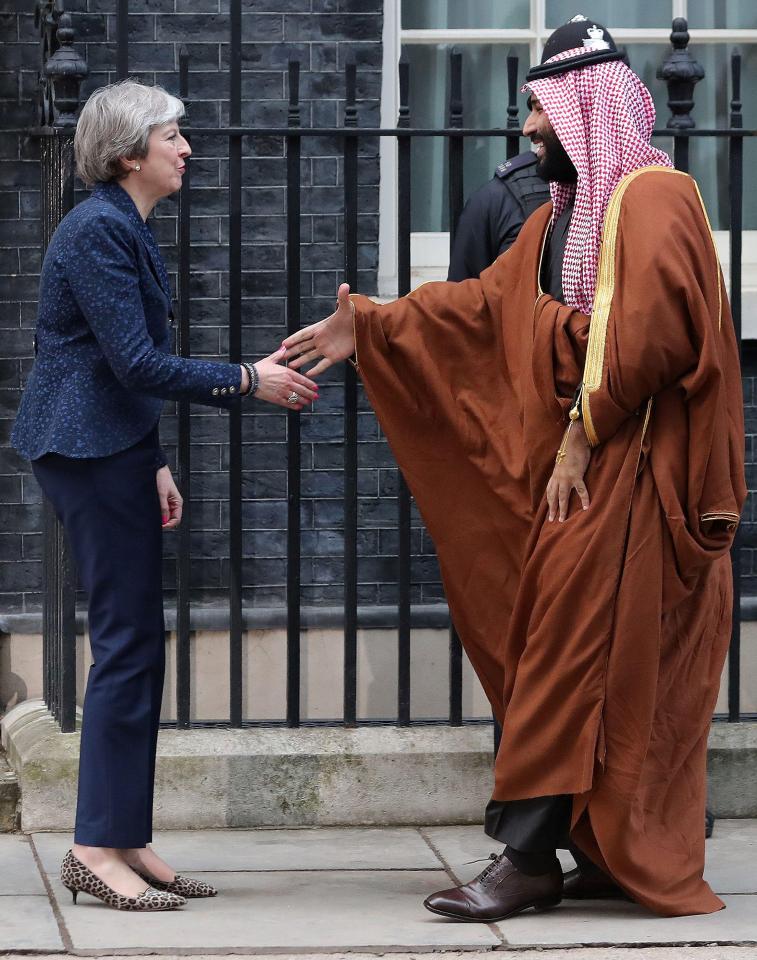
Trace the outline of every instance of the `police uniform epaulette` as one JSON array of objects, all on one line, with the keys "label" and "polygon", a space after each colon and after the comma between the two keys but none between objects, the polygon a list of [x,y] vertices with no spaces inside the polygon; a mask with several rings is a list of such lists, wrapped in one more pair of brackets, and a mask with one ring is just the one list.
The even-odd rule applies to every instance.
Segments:
[{"label": "police uniform epaulette", "polygon": [[532,165],[536,163],[537,159],[536,154],[529,152],[522,153],[511,159],[504,161],[497,166],[494,173],[495,176],[501,179],[505,179],[516,171]]}]

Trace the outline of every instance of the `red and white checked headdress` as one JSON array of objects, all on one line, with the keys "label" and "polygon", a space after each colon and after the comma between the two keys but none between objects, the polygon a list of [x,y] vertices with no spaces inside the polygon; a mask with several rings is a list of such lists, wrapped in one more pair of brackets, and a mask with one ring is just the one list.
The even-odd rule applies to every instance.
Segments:
[{"label": "red and white checked headdress", "polygon": [[[550,183],[555,217],[559,216],[574,195],[575,203],[566,243],[562,274],[565,302],[587,314],[592,313],[604,216],[613,190],[624,176],[640,168],[653,165],[674,166],[665,152],[652,147],[649,143],[655,120],[655,110],[650,93],[638,76],[622,61],[616,60],[571,69],[557,75],[531,80],[524,88],[538,98],[557,136],[577,171],[577,184]],[[575,48],[559,53],[545,62],[552,63],[590,53],[586,48]]]}]

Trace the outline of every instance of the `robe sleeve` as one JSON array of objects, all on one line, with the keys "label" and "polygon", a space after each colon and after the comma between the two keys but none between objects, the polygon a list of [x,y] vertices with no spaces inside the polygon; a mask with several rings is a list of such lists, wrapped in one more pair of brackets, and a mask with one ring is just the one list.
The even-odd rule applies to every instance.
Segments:
[{"label": "robe sleeve", "polygon": [[[496,496],[516,502],[512,512],[519,516],[528,510],[522,404],[516,384],[531,373],[526,351],[512,346],[525,328],[530,342],[531,317],[523,324],[519,309],[509,326],[502,318],[503,305],[512,302],[513,290],[523,274],[516,250],[519,240],[476,280],[425,283],[407,296],[387,304],[378,304],[362,296],[354,295],[357,364],[368,399],[436,544],[459,534],[464,523],[448,523],[453,512],[461,514],[460,496],[483,500]],[[460,477],[469,476],[470,484],[467,488]]]},{"label": "robe sleeve", "polygon": [[[353,295],[351,299],[355,306],[357,362],[372,402],[418,413],[423,419],[438,422],[454,413],[456,405],[466,406],[476,389],[476,368],[480,368],[483,377],[490,377],[485,359],[496,356],[499,337],[498,325],[492,321],[491,298],[496,296],[495,283],[488,281],[489,297],[485,293],[486,281],[472,279],[460,282],[431,282],[423,284],[410,294],[391,303],[378,304],[364,296]],[[490,276],[494,267],[484,273]]]},{"label": "robe sleeve", "polygon": [[[423,283],[408,295],[390,303],[379,304],[362,295],[353,295],[351,298],[363,320],[371,324],[380,321],[385,341],[394,343],[397,347],[409,337],[416,348],[418,337],[427,343],[428,349],[433,349],[433,340],[458,335],[465,337],[479,330],[486,338],[489,334],[481,330],[482,315],[489,313],[482,280],[472,279],[457,282],[445,281]],[[425,329],[416,329],[407,325],[425,324]]]},{"label": "robe sleeve", "polygon": [[712,236],[696,184],[689,176],[662,169],[629,178],[620,197],[617,190],[608,207],[583,380],[582,411],[586,433],[592,447],[610,439],[627,418],[644,412],[648,399],[674,383],[696,380],[699,367],[717,365],[717,345],[723,310],[721,276]]}]

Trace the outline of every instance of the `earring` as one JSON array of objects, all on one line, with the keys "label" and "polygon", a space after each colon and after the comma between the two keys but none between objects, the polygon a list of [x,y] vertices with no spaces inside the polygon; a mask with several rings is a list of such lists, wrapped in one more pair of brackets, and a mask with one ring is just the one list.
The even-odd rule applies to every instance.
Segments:
[{"label": "earring", "polygon": [[136,165],[135,163],[135,171],[139,172],[141,170],[141,166],[138,162]]}]

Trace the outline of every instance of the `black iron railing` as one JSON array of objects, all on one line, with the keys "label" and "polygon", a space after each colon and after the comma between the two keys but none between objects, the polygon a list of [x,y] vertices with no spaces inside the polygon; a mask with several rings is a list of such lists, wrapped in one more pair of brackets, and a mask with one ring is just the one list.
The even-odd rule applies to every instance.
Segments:
[{"label": "black iron railing", "polygon": [[[442,128],[411,128],[408,64],[399,66],[400,105],[396,129],[358,127],[355,64],[345,68],[345,103],[342,127],[303,128],[300,123],[299,63],[289,62],[289,107],[286,127],[242,126],[241,0],[230,0],[229,125],[224,127],[187,126],[185,135],[226,139],[229,159],[228,198],[229,360],[241,360],[242,308],[242,158],[246,139],[281,137],[286,157],[287,251],[287,328],[290,333],[300,328],[301,207],[301,159],[303,139],[328,136],[341,138],[344,188],[343,276],[354,292],[358,286],[358,151],[361,138],[388,137],[397,139],[397,207],[398,295],[405,295],[411,287],[410,237],[411,231],[412,138],[440,137],[446,140],[449,166],[449,208],[452,240],[463,205],[464,142],[469,136],[505,138],[508,157],[518,153],[520,140],[517,99],[517,57],[507,56],[508,98],[506,129],[463,127],[462,53],[452,51],[448,125]],[[344,602],[342,623],[344,636],[343,715],[332,724],[391,723],[408,726],[411,722],[411,497],[401,476],[398,495],[397,716],[368,722],[357,715],[358,543],[358,384],[353,368],[344,365]],[[668,85],[672,115],[667,128],[655,131],[656,136],[672,137],[677,168],[688,169],[688,147],[691,136],[727,139],[729,146],[731,265],[731,301],[737,336],[741,334],[741,262],[743,170],[743,138],[757,132],[742,129],[740,94],[740,55],[735,51],[731,59],[732,98],[728,128],[696,130],[690,115],[694,85],[703,74],[689,53],[686,21],[673,23],[673,52],[659,72]],[[60,18],[59,7],[47,2],[49,40],[41,103],[58,105],[42,116],[36,134],[43,138],[42,182],[47,222],[45,242],[72,200],[70,150],[72,122],[71,95],[62,85],[82,76],[84,64],[72,69],[70,24]],[[59,528],[51,516],[45,531],[45,698],[65,731],[74,728],[74,629],[72,580]],[[299,414],[288,412],[287,502],[286,713],[280,724],[300,726],[301,660],[301,450]],[[229,505],[229,711],[226,726],[248,725],[243,710],[242,503],[242,407],[229,415],[228,501]],[[178,480],[185,497],[185,515],[178,539],[176,636],[177,725],[190,727],[191,708],[190,473],[192,446],[188,403],[178,407]],[[192,192],[190,163],[185,174],[179,203],[178,352],[189,357]],[[734,548],[734,630],[730,653],[727,720],[740,720],[740,652],[739,545]],[[462,693],[463,661],[460,641],[451,627],[449,650],[449,707],[447,716],[433,721],[455,725],[465,722]],[[128,76],[127,0],[118,0],[116,69],[120,77]],[[187,99],[191,62],[186,49],[180,52],[180,94]]]},{"label": "black iron railing", "polygon": [[[40,32],[40,51],[42,60],[37,101],[36,132],[41,136],[40,149],[41,247],[44,252],[58,224],[74,203],[73,138],[79,101],[79,86],[88,68],[73,48],[74,33],[70,17],[55,0],[40,0],[35,12],[35,21]],[[43,562],[44,590],[43,623],[43,693],[45,700],[64,731],[74,729],[76,696],[75,598],[76,579],[61,527],[49,502],[44,502],[44,543]]]}]

